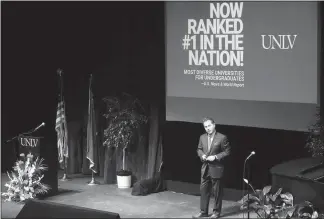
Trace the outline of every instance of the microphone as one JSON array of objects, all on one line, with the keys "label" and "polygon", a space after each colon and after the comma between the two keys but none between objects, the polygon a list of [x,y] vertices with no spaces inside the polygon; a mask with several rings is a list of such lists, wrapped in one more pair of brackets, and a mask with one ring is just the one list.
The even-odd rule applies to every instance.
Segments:
[{"label": "microphone", "polygon": [[[37,127],[35,129],[31,129],[31,130],[27,132],[22,134],[23,135],[32,133],[36,131],[40,128],[46,125],[45,124],[43,121],[42,124],[41,124]],[[8,143],[13,140],[19,137],[20,135],[20,134],[4,142],[7,143]]]},{"label": "microphone", "polygon": [[[250,186],[253,190],[254,191],[253,187],[250,185],[249,180],[245,178],[245,172],[246,164],[248,160],[251,156],[255,155],[255,153],[256,152],[252,151],[249,156],[245,159],[243,169],[243,181]],[[244,196],[245,191],[244,183],[243,184],[242,188],[243,190],[243,198]],[[248,219],[250,218],[249,205],[248,203]],[[249,199],[249,192],[247,191],[248,201]],[[248,179],[249,177],[249,172],[247,171],[248,172],[247,177]]]},{"label": "microphone", "polygon": [[39,125],[39,126],[34,129],[34,131],[35,131],[44,126],[45,126],[45,125],[44,121],[43,123]]},{"label": "microphone", "polygon": [[247,160],[252,156],[256,154],[253,150],[248,157],[245,159]]}]

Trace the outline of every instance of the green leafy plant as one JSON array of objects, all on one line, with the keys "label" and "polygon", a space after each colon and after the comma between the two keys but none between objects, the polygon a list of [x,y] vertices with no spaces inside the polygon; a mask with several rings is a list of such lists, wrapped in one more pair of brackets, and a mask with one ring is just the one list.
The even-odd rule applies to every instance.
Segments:
[{"label": "green leafy plant", "polygon": [[287,214],[292,214],[293,210],[293,198],[292,194],[288,193],[282,193],[282,188],[279,188],[276,193],[271,193],[271,186],[267,186],[260,190],[254,190],[253,187],[249,184],[253,189],[253,193],[246,195],[239,201],[241,205],[240,209],[243,210],[247,209],[248,207],[254,211],[258,216],[260,218],[286,218]]},{"label": "green leafy plant", "polygon": [[141,126],[143,124],[147,123],[148,119],[142,106],[139,100],[135,98],[130,95],[125,94],[120,97],[117,96],[107,97],[103,99],[106,104],[107,108],[107,113],[103,115],[107,120],[108,125],[104,132],[104,141],[103,145],[112,148],[123,149],[123,165],[122,169],[116,173],[119,175],[131,175],[130,171],[125,169],[125,150],[134,142],[137,131]]},{"label": "green leafy plant", "polygon": [[321,118],[320,112],[320,108],[318,106],[315,114],[316,118],[316,122],[308,128],[308,136],[305,147],[308,148],[309,152],[311,152],[313,157],[322,156],[324,156],[324,126],[323,122]]},{"label": "green leafy plant", "polygon": [[5,184],[5,187],[8,187],[7,192],[2,193],[2,196],[4,196],[6,201],[24,202],[25,200],[36,198],[38,194],[46,194],[50,190],[50,186],[46,185],[41,182],[44,176],[43,172],[47,170],[47,166],[43,163],[44,159],[38,157],[34,159],[33,155],[29,153],[28,155],[22,154],[20,156],[22,160],[15,161],[15,165],[13,168],[14,172],[11,173],[11,175],[7,172],[10,181]]},{"label": "green leafy plant", "polygon": [[254,190],[253,186],[245,179],[243,180],[252,188],[253,192],[246,195],[238,202],[241,204],[240,209],[243,210],[247,209],[248,207],[254,211],[257,214],[258,218],[268,218],[266,219],[274,218],[297,219],[324,219],[324,214],[319,213],[318,209],[315,208],[311,202],[305,201],[299,204],[295,205],[293,201],[294,199],[292,194],[288,192],[282,194],[282,188],[280,188],[274,193],[271,192],[272,186],[266,186],[261,190]]}]

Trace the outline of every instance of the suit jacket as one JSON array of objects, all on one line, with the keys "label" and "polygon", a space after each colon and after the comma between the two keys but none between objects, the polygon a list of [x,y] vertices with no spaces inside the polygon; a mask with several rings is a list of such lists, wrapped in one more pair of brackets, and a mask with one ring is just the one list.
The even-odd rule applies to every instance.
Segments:
[{"label": "suit jacket", "polygon": [[[200,136],[197,152],[198,155],[203,162],[201,170],[201,176],[203,177],[207,175],[207,172],[213,178],[222,178],[224,170],[224,168],[223,159],[229,155],[230,153],[230,145],[226,136],[218,132],[216,132],[210,147],[210,149],[208,152],[208,138],[207,133],[204,134]],[[208,158],[208,156],[216,155],[217,157],[218,158],[211,162],[209,161],[203,161],[201,157],[205,154]]]}]

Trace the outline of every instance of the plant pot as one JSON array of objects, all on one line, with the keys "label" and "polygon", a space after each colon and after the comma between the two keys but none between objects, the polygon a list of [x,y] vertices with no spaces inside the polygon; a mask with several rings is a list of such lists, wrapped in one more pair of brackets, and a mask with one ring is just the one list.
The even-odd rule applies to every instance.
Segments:
[{"label": "plant pot", "polygon": [[122,169],[122,170],[117,171],[117,182],[118,188],[130,188],[131,186],[131,181],[132,173],[131,171]]},{"label": "plant pot", "polygon": [[117,175],[117,182],[118,188],[130,188],[131,186],[131,175],[123,176]]}]

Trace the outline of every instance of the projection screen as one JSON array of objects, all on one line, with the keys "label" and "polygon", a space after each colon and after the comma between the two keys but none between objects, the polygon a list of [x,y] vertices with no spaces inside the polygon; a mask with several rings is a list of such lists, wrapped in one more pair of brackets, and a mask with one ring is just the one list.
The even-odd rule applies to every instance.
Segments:
[{"label": "projection screen", "polygon": [[318,2],[165,2],[166,34],[166,120],[171,121],[177,121],[200,122],[204,116],[213,116],[218,124],[278,129],[302,131],[306,131],[308,126],[314,121],[315,108],[319,102],[319,75],[318,58],[319,54],[318,29]]}]

